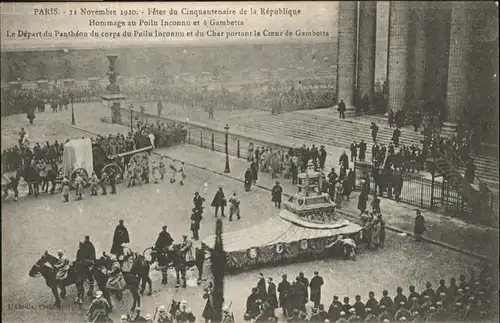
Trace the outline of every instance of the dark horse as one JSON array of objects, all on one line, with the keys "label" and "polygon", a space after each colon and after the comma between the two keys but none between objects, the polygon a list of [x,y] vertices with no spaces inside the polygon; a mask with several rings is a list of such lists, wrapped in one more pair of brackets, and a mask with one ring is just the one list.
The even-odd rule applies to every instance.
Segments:
[{"label": "dark horse", "polygon": [[196,265],[199,273],[198,281],[198,285],[201,281],[201,277],[203,270],[203,265],[205,258],[204,252],[200,252],[199,249],[196,249],[195,260],[186,261],[186,255],[181,249],[181,244],[173,244],[167,251],[165,254],[161,253],[158,254],[158,263],[162,268],[162,284],[168,284],[168,278],[167,271],[169,267],[173,267],[176,272],[176,287],[180,287],[180,280],[183,280],[182,287],[186,289],[187,283],[186,274],[188,269]]},{"label": "dark horse", "polygon": [[[29,272],[29,277],[37,277],[42,274],[46,282],[47,286],[51,289],[56,300],[55,305],[59,309],[61,305],[60,297],[64,299],[66,296],[66,291],[65,287],[70,285],[75,284],[77,288],[77,298],[74,303],[83,304],[84,290],[84,283],[88,276],[88,267],[83,263],[72,263],[68,272],[67,278],[60,281],[56,279],[56,272],[53,266],[60,260],[56,257],[51,255],[46,251],[36,263],[34,264]],[[59,298],[58,287],[61,288],[61,293]]]},{"label": "dark horse", "polygon": [[[96,260],[90,271],[103,295],[109,303],[111,309],[112,309],[111,294],[113,291],[107,288],[108,276],[107,272],[111,267],[113,261],[105,258],[100,259]],[[125,289],[129,289],[133,297],[133,304],[130,311],[135,312],[136,307],[140,307],[140,300],[139,287],[141,279],[135,274],[128,272],[124,272],[123,274],[126,285]]]}]

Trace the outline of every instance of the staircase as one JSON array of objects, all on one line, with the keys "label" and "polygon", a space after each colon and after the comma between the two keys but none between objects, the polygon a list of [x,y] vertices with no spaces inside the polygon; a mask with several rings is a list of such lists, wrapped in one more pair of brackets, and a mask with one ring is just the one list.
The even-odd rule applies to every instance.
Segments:
[{"label": "staircase", "polygon": [[[273,135],[279,135],[297,139],[297,144],[301,145],[301,140],[306,140],[317,143],[342,148],[348,150],[353,141],[359,142],[363,139],[367,144],[367,154],[371,156],[372,138],[371,140],[370,119],[367,121],[356,119],[347,119],[341,120],[337,118],[336,114],[331,110],[331,116],[326,116],[324,112],[315,116],[315,111],[298,111],[272,116],[259,116],[241,124],[242,128],[254,129],[260,132],[269,134],[270,138]],[[476,166],[476,174],[482,181],[487,183],[493,190],[498,190],[498,158],[491,154],[483,154],[474,157],[474,162]],[[418,132],[414,132],[409,129],[403,128],[401,131],[400,144],[420,144],[423,139],[423,135]],[[390,128],[385,124],[378,123],[379,129],[377,141],[387,145],[391,140],[394,128]],[[462,174],[466,171],[462,165],[457,171]]]},{"label": "staircase", "polygon": [[447,183],[452,189],[457,191],[463,199],[463,201],[467,203],[470,210],[468,211],[472,211],[477,215],[492,215],[492,200],[493,194],[479,178],[475,177],[475,181],[479,183],[479,189],[474,185],[467,182],[465,178],[457,169],[456,164],[459,157],[456,154],[452,149],[445,148],[444,153],[438,152],[433,160],[433,162],[437,170],[443,176]]}]

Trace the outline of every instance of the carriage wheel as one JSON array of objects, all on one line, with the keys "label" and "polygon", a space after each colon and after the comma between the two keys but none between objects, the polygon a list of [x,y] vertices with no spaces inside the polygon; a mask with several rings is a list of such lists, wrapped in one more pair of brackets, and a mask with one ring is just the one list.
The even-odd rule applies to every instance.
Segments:
[{"label": "carriage wheel", "polygon": [[71,180],[73,181],[75,180],[77,175],[81,175],[80,176],[83,180],[84,184],[84,187],[87,187],[89,184],[89,176],[86,170],[82,168],[78,168],[74,170],[71,175]]},{"label": "carriage wheel", "polygon": [[118,180],[123,178],[123,172],[120,167],[116,164],[115,163],[111,163],[106,165],[105,165],[101,172],[101,178],[104,173],[109,179],[109,176],[112,170],[114,172],[115,180]]}]

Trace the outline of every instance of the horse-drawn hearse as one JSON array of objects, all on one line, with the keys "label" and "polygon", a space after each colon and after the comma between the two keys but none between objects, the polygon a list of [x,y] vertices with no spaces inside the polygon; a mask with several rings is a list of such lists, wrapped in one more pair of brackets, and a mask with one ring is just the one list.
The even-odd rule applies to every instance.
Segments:
[{"label": "horse-drawn hearse", "polygon": [[101,145],[97,143],[92,143],[90,139],[80,139],[68,141],[64,146],[63,162],[58,171],[58,181],[62,180],[64,176],[68,177],[72,184],[78,174],[83,179],[85,187],[89,184],[93,171],[99,179],[108,178],[113,174],[117,180],[123,180],[126,166],[130,161],[140,161],[152,150],[153,146],[148,146],[138,149],[119,154],[108,156]]}]

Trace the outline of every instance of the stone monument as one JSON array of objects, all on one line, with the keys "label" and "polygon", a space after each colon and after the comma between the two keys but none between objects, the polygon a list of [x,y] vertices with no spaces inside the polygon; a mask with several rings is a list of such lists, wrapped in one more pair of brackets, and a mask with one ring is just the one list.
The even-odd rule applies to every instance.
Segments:
[{"label": "stone monument", "polygon": [[126,101],[127,97],[121,93],[119,85],[117,83],[117,78],[119,74],[116,70],[116,61],[118,57],[117,55],[108,55],[109,65],[107,73],[110,84],[107,87],[107,93],[101,96],[102,99],[109,108],[111,108],[111,119],[112,123],[121,124],[121,102]]}]

